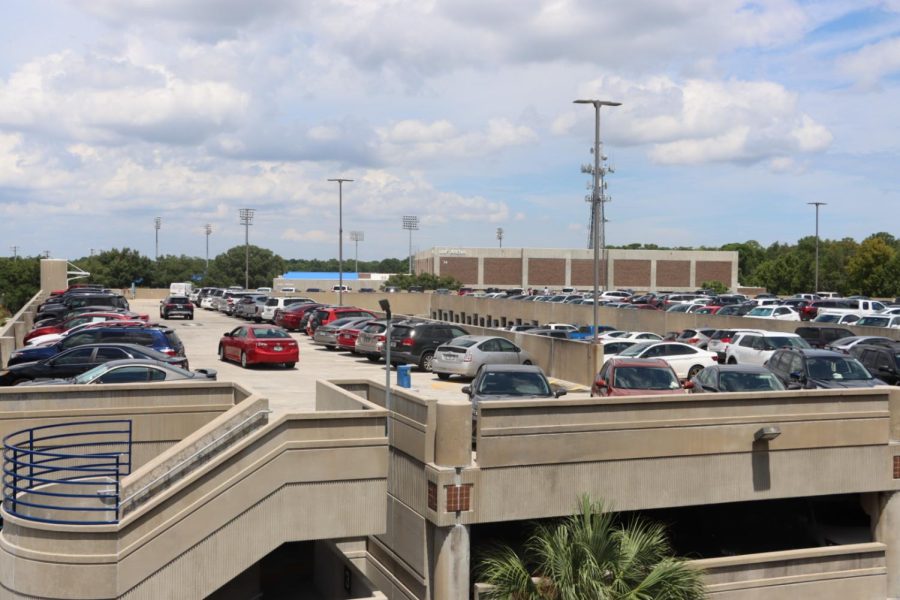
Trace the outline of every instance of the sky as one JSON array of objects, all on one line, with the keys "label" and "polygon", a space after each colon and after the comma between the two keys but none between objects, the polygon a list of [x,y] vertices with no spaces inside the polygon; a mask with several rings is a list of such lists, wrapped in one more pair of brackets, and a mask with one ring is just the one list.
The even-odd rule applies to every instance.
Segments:
[{"label": "sky", "polygon": [[287,258],[330,258],[338,255],[339,201],[335,177],[353,179],[343,187],[344,257],[355,255],[350,231],[364,232],[357,251],[361,260],[406,256],[410,237],[401,227],[404,214],[420,218],[412,248],[497,246],[496,228],[504,229],[503,247],[587,247],[590,179],[580,168],[593,160],[594,111],[572,101],[582,97],[622,102],[601,112],[603,150],[615,172],[608,174],[608,244],[650,243],[669,246],[715,246],[734,241],[791,242],[815,232],[814,202],[821,202],[820,236],[862,239],[877,230],[898,234],[900,178],[900,0],[639,0],[628,2],[585,0],[5,0],[0,29],[0,253],[73,258],[124,246],[154,256],[157,216],[160,254],[204,256],[208,223],[210,257],[245,242],[238,209],[255,209],[248,239]]}]

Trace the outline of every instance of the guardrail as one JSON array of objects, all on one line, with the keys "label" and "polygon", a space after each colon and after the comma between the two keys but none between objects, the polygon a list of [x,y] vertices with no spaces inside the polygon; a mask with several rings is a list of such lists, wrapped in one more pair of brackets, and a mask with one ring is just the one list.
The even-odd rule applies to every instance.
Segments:
[{"label": "guardrail", "polygon": [[118,522],[120,480],[131,471],[132,422],[128,420],[101,420],[44,425],[11,433],[3,438],[3,508],[8,513],[27,520],[58,524],[106,524]]}]

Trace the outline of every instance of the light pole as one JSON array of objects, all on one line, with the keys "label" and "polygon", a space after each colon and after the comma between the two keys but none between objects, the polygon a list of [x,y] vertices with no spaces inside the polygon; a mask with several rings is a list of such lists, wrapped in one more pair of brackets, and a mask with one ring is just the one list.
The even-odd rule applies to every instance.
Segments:
[{"label": "light pole", "polygon": [[815,206],[815,235],[816,239],[815,248],[815,275],[814,290],[811,291],[817,294],[819,291],[819,207],[828,204],[824,202],[809,202],[806,204]]},{"label": "light pole", "polygon": [[355,270],[358,275],[358,244],[360,241],[364,241],[364,231],[350,231],[350,238],[355,244]]},{"label": "light pole", "polygon": [[[592,208],[592,238],[594,270],[593,277],[593,339],[595,344],[599,342],[598,303],[599,299],[600,263],[599,247],[602,246],[605,254],[605,217],[604,213],[605,193],[603,177],[606,171],[606,166],[601,169],[600,134],[600,106],[621,106],[620,102],[591,99],[578,99],[573,103],[593,105],[595,110],[595,137],[593,150],[594,158],[594,163],[590,171],[593,177],[590,200]],[[606,269],[608,273],[608,264]]]},{"label": "light pole", "polygon": [[331,178],[327,180],[333,182],[337,182],[339,186],[339,229],[338,233],[339,241],[339,272],[338,305],[342,307],[343,281],[343,263],[342,244],[343,240],[342,219],[342,186],[344,182],[352,182],[355,180],[343,178]]},{"label": "light pole", "polygon": [[504,234],[504,231],[502,227],[498,227],[496,230],[496,237],[499,243],[499,248],[503,249],[502,248],[502,242]]},{"label": "light pole", "polygon": [[17,258],[17,253],[20,247],[16,245],[12,245],[14,246],[10,246],[11,252],[12,250],[14,260],[18,259]]},{"label": "light pole", "polygon": [[249,289],[249,227],[252,223],[255,211],[255,209],[241,208],[239,211],[240,220],[241,224],[245,226],[245,284],[244,288],[245,290]]},{"label": "light pole", "polygon": [[158,241],[159,231],[161,227],[161,217],[157,217],[154,219],[155,235],[155,260],[158,261],[159,253]]},{"label": "light pole", "polygon": [[206,239],[206,266],[205,270],[208,274],[209,260],[209,236],[211,235],[212,229],[210,224],[206,224],[204,228]]},{"label": "light pole", "polygon": [[409,276],[413,275],[413,265],[412,242],[412,233],[414,230],[418,230],[418,224],[419,220],[417,216],[402,216],[402,228],[409,231]]}]

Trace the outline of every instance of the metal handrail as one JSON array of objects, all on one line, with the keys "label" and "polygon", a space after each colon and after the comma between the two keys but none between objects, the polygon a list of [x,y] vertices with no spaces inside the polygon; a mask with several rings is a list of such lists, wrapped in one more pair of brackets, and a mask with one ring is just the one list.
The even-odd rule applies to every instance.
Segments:
[{"label": "metal handrail", "polygon": [[[128,420],[98,420],[44,425],[14,432],[3,437],[2,504],[7,512],[18,517],[34,521],[62,524],[105,524],[117,522],[120,480],[130,472],[132,463],[132,422]],[[124,446],[123,450],[86,451],[97,447]],[[96,486],[113,485],[112,489],[86,492]],[[84,500],[99,499],[101,504],[96,506],[85,505]],[[106,518],[100,521],[88,516],[97,513],[106,513]],[[83,513],[80,519],[71,517],[71,513]],[[115,499],[114,503],[103,502],[105,497]],[[111,426],[103,430],[97,426]]]},{"label": "metal handrail", "polygon": [[126,505],[132,502],[139,496],[159,483],[170,478],[175,474],[179,473],[184,467],[192,463],[209,449],[231,435],[235,431],[241,428],[246,424],[264,414],[267,415],[273,412],[269,409],[262,409],[252,414],[217,437],[189,456],[181,460],[164,473],[160,475],[119,501],[118,504],[120,510],[118,515],[121,515],[123,510]]}]

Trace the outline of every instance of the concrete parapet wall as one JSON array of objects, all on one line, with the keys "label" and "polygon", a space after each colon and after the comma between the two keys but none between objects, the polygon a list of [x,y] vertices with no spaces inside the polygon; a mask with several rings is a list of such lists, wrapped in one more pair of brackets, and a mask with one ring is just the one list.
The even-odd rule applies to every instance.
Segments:
[{"label": "concrete parapet wall", "polygon": [[45,296],[42,292],[38,292],[14,315],[8,319],[0,329],[0,369],[6,367],[9,357],[15,349],[22,346],[24,337],[31,329],[33,324],[33,316],[37,306]]}]

